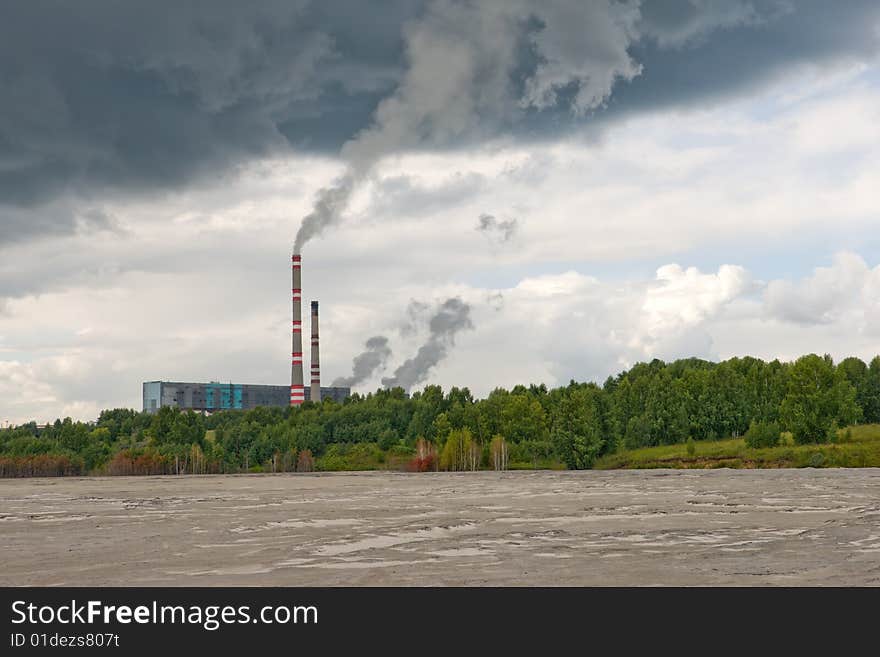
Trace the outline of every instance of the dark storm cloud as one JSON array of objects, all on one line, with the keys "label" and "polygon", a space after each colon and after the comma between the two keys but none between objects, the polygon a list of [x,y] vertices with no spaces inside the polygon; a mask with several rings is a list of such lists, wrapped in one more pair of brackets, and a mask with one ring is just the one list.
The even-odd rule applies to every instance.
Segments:
[{"label": "dark storm cloud", "polygon": [[640,30],[650,39],[664,46],[682,46],[700,41],[713,31],[718,29],[766,24],[792,10],[792,4],[787,0],[665,0],[661,2],[644,2],[641,7]]},{"label": "dark storm cloud", "polygon": [[[636,59],[644,63],[644,70],[637,83],[618,87],[607,111],[613,115],[667,106],[682,106],[744,92],[758,85],[803,71],[805,67],[875,59],[880,53],[880,4],[869,0],[856,0],[840,3],[831,3],[812,0],[776,1],[742,3],[758,7],[751,19],[738,26],[705,33],[695,42],[674,47],[664,47],[664,42],[646,39],[634,44],[631,52]],[[644,15],[650,15],[651,7],[690,6],[700,4],[687,0],[677,0],[667,3],[645,3]],[[660,27],[653,28],[660,34],[673,35],[668,26],[676,14],[668,12]],[[658,21],[661,12],[655,9],[653,14]]]},{"label": "dark storm cloud", "polygon": [[[74,210],[60,211],[50,201],[68,195],[91,197],[117,193],[135,193],[184,185],[196,177],[211,175],[246,160],[291,147],[331,151],[363,125],[379,97],[393,87],[399,69],[400,27],[380,20],[359,21],[354,12],[337,10],[335,17],[328,3],[282,0],[242,3],[237,1],[121,3],[110,0],[85,0],[75,3],[36,1],[5,6],[0,24],[0,204],[1,242],[52,232],[73,232],[77,222]],[[399,17],[409,17],[412,3],[361,2],[357,6],[361,16],[380,16],[379,5]]]},{"label": "dark storm cloud", "polygon": [[[103,0],[32,0],[4,5],[0,34],[0,243],[77,229],[77,210],[59,211],[58,198],[91,200],[181,186],[254,158],[290,149],[339,153],[358,171],[385,154],[412,148],[440,148],[506,132],[528,139],[540,139],[578,126],[667,105],[684,105],[744,90],[804,65],[876,56],[879,5],[875,2],[664,0],[642,2],[551,0],[470,3],[464,0],[322,1],[157,0],[140,4]],[[338,220],[338,215],[317,218],[312,236]]]}]

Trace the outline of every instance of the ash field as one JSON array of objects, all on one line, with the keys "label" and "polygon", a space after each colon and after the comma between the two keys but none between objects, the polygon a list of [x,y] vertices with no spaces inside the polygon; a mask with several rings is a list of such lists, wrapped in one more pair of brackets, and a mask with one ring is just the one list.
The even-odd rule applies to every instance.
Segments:
[{"label": "ash field", "polygon": [[0,547],[3,555],[2,584],[12,585],[672,585],[880,585],[880,469],[805,469],[801,470],[688,470],[399,474],[381,473],[23,479],[0,480]]}]

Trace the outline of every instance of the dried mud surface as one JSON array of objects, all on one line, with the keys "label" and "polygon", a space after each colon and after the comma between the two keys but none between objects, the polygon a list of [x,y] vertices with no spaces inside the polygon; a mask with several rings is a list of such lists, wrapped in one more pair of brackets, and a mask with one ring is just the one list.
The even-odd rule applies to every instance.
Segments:
[{"label": "dried mud surface", "polygon": [[802,470],[621,471],[398,474],[392,473],[162,477],[69,478],[0,480],[0,584],[14,585],[614,585],[880,585],[880,469]]}]

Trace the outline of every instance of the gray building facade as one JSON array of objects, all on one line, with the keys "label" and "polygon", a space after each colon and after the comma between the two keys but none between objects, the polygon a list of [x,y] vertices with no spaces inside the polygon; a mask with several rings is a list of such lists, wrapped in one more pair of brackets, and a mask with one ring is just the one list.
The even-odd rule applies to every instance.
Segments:
[{"label": "gray building facade", "polygon": [[[259,407],[285,407],[290,405],[290,386],[243,384],[212,382],[206,383],[159,381],[143,382],[143,410],[153,413],[163,406],[167,406],[209,413],[220,410],[239,409],[247,410]],[[350,395],[350,387],[321,387],[322,399],[330,398],[339,403]],[[310,391],[305,389],[305,400],[310,401]]]}]

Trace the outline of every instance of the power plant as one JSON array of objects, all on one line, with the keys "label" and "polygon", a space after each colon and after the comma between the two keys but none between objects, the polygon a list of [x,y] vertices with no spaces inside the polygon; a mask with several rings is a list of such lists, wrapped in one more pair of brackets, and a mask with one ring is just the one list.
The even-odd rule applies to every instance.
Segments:
[{"label": "power plant", "polygon": [[155,412],[164,405],[208,413],[219,410],[236,409],[248,410],[260,406],[299,406],[306,401],[320,402],[326,397],[340,403],[350,395],[350,387],[321,387],[319,352],[319,336],[318,301],[311,301],[311,368],[310,387],[304,386],[302,336],[302,296],[301,255],[295,252],[292,256],[292,321],[291,378],[289,386],[222,383],[217,382],[203,383],[165,381],[143,382],[143,411]]},{"label": "power plant", "polygon": [[[143,383],[143,410],[153,413],[162,407],[167,406],[207,413],[223,410],[248,410],[258,407],[285,407],[289,405],[289,385],[274,385],[246,384],[227,382],[208,382],[151,381]],[[350,394],[350,387],[325,387],[320,390],[322,400],[329,398],[341,404]],[[311,389],[305,388],[306,401],[310,400]]]},{"label": "power plant", "polygon": [[317,402],[321,401],[320,373],[319,356],[318,301],[311,301],[311,364],[310,399]]},{"label": "power plant", "polygon": [[301,255],[294,252],[292,256],[292,356],[290,398],[290,406],[297,406],[303,403],[305,398],[303,371],[301,301],[302,297],[301,282]]}]

